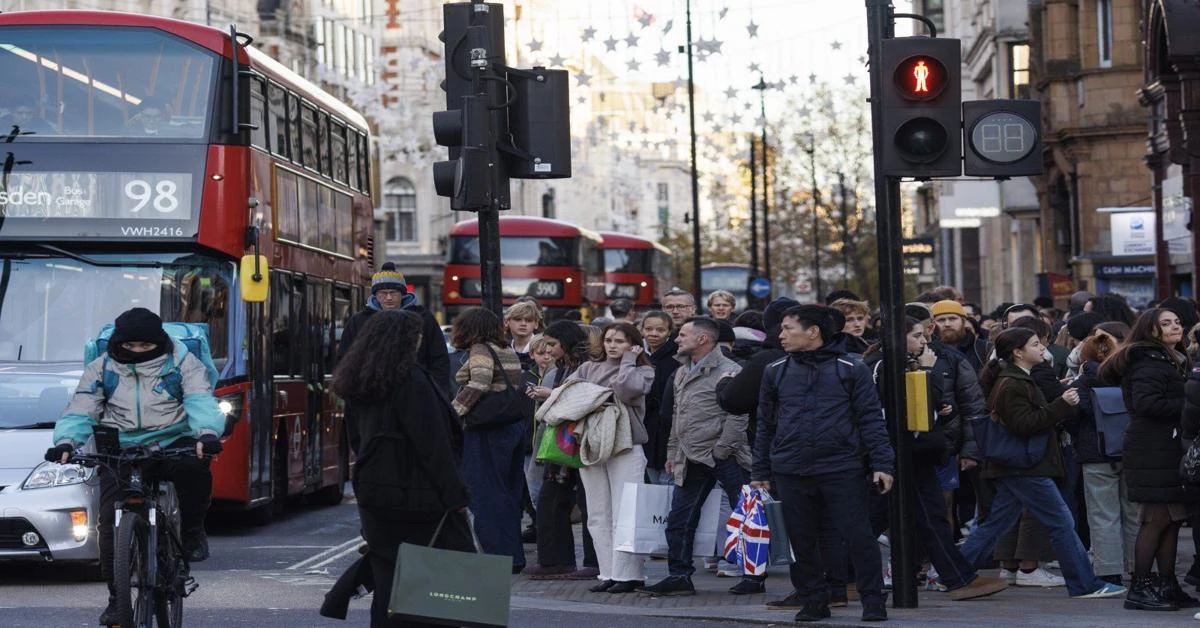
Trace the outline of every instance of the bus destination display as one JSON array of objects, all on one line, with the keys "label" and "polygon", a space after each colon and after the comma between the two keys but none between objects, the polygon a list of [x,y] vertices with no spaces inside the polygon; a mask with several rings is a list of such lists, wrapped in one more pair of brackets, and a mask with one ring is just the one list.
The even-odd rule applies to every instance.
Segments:
[{"label": "bus destination display", "polygon": [[192,175],[188,173],[76,172],[26,172],[9,174],[6,183],[0,181],[0,218],[68,219],[103,219],[121,221],[171,220],[191,220],[193,213]]}]

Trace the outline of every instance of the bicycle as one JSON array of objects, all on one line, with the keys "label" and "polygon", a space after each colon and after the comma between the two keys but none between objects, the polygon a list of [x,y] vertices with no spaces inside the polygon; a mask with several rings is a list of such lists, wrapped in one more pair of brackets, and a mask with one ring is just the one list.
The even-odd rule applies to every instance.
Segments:
[{"label": "bicycle", "polygon": [[152,628],[156,622],[162,628],[176,628],[182,625],[183,599],[196,590],[198,585],[190,574],[190,567],[182,544],[178,501],[172,482],[158,480],[157,473],[145,478],[142,467],[149,463],[197,455],[195,448],[163,449],[141,446],[121,449],[111,454],[74,453],[69,462],[91,467],[102,466],[112,472],[119,486],[119,496],[112,506],[115,510],[114,529],[113,576],[118,602],[119,625],[123,628]]}]

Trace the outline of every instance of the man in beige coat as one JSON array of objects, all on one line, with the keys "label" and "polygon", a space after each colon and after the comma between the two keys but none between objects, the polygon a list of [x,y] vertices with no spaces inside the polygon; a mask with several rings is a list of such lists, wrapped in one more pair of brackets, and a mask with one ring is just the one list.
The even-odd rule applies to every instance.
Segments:
[{"label": "man in beige coat", "polygon": [[[683,324],[676,339],[679,348],[677,357],[683,365],[674,374],[674,413],[667,451],[666,471],[674,475],[676,486],[667,523],[669,577],[641,591],[658,596],[695,595],[691,577],[695,570],[693,563],[693,544],[704,501],[718,482],[728,497],[731,507],[737,507],[742,486],[748,482],[751,457],[747,434],[748,419],[747,415],[733,415],[721,409],[717,400],[716,386],[723,374],[740,372],[740,365],[726,357],[717,347],[719,327],[713,319],[696,316]],[[761,578],[747,577],[732,589],[732,593],[756,593],[764,590]]]}]

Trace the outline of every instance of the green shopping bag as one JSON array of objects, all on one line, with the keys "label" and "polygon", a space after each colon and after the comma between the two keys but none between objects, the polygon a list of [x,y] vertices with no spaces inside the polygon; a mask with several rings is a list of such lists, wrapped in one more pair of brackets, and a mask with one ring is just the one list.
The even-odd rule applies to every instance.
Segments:
[{"label": "green shopping bag", "polygon": [[564,422],[554,426],[545,426],[536,457],[537,461],[560,465],[577,469],[584,466],[580,458],[579,438],[573,431],[575,424],[571,422]]},{"label": "green shopping bag", "polygon": [[400,544],[396,568],[388,609],[389,617],[453,626],[489,627],[508,625],[511,588],[512,557],[432,548],[446,520],[447,513],[443,517],[428,546]]}]

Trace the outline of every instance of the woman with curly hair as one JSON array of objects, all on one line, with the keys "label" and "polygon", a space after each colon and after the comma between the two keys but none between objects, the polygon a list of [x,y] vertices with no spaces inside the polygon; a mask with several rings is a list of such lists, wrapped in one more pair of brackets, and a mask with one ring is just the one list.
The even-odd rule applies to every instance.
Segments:
[{"label": "woman with curly hair", "polygon": [[[420,314],[402,310],[384,310],[369,318],[358,333],[361,340],[352,345],[333,372],[333,390],[345,401],[347,430],[356,455],[353,482],[363,533],[369,548],[368,557],[377,594],[371,605],[371,627],[399,625],[386,616],[399,544],[406,542],[462,551],[475,551],[465,513],[469,494],[457,471],[462,434],[456,414],[431,376],[417,362],[423,324]],[[431,539],[443,516],[446,523],[436,539]]]},{"label": "woman with curly hair", "polygon": [[[477,523],[476,531],[484,553],[512,556],[514,573],[519,573],[526,565],[520,534],[520,526],[524,493],[524,440],[528,429],[523,420],[507,424],[465,430],[462,472],[471,493],[471,509]],[[519,359],[505,338],[501,318],[483,307],[471,307],[462,311],[454,321],[449,342],[458,350],[467,352],[467,359],[454,378],[461,387],[452,404],[459,417],[465,417],[485,395],[504,392],[508,386],[522,386],[522,371]]]}]

